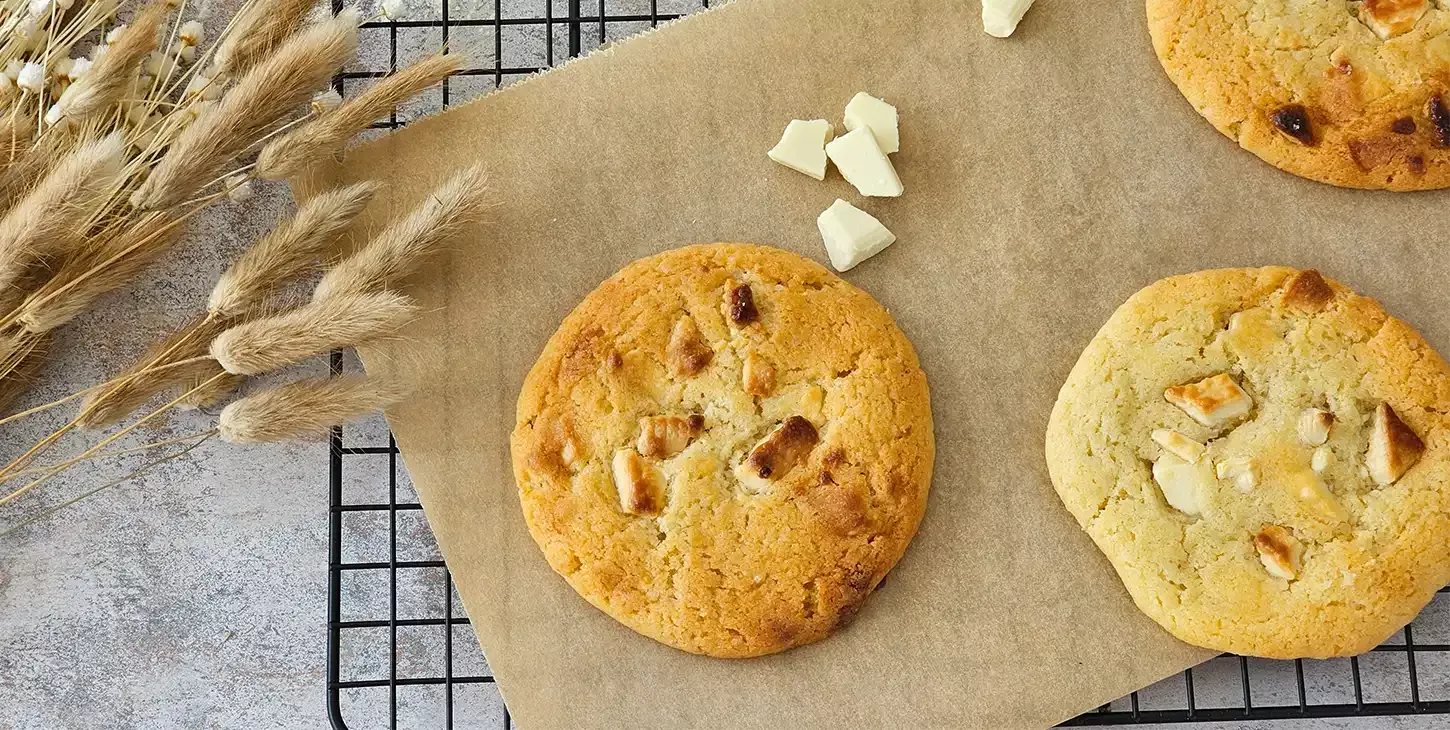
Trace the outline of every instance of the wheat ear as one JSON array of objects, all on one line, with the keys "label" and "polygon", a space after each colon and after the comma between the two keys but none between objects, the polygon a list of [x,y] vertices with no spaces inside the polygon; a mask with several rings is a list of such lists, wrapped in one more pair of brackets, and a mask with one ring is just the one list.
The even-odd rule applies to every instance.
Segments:
[{"label": "wheat ear", "polygon": [[256,306],[281,284],[307,271],[318,260],[325,257],[335,237],[343,231],[372,198],[380,185],[369,181],[321,193],[303,204],[294,215],[280,223],[268,234],[248,249],[221,275],[210,296],[208,310],[212,317],[230,317]]},{"label": "wheat ear", "polygon": [[488,189],[486,177],[481,167],[471,167],[457,174],[433,192],[411,213],[388,226],[361,249],[327,272],[314,290],[314,300],[323,300],[334,296],[376,291],[409,274],[443,241],[480,216],[485,208]]},{"label": "wheat ear", "polygon": [[357,44],[358,14],[350,8],[329,19],[306,28],[283,43],[276,53],[244,74],[227,94],[184,130],[131,198],[132,204],[141,209],[162,209],[182,202],[220,174],[223,167],[310,98],[352,56]]},{"label": "wheat ear", "polygon": [[131,22],[110,45],[105,55],[83,76],[64,90],[56,103],[62,116],[78,118],[112,108],[135,81],[136,74],[145,58],[156,46],[158,28],[170,10],[165,0],[157,0],[148,4],[132,18]]},{"label": "wheat ear", "polygon": [[379,118],[391,113],[399,104],[418,93],[439,83],[459,68],[460,63],[456,54],[431,56],[381,80],[361,94],[268,144],[261,152],[257,160],[258,175],[264,179],[281,180],[304,169],[310,164],[337,150]]},{"label": "wheat ear", "polygon": [[253,0],[239,11],[231,27],[217,46],[213,58],[219,72],[236,75],[246,72],[273,51],[299,28],[315,4],[315,0]]},{"label": "wheat ear", "polygon": [[248,322],[226,330],[211,343],[210,353],[227,372],[239,375],[255,375],[274,370],[335,349],[351,346],[391,335],[412,320],[417,309],[408,298],[391,292],[380,293],[340,296],[319,302],[315,301],[277,315]]},{"label": "wheat ear", "polygon": [[54,276],[28,297],[14,313],[13,319],[30,332],[46,332],[66,323],[102,295],[122,286],[174,244],[182,231],[178,221],[161,214],[152,213],[143,217],[123,232],[96,242],[91,248],[67,259]]},{"label": "wheat ear", "polygon": [[333,378],[304,380],[261,391],[229,404],[220,414],[218,428],[221,439],[233,443],[267,443],[324,436],[331,427],[395,404],[406,395],[406,391],[396,383],[352,376]]},{"label": "wheat ear", "polygon": [[117,131],[101,139],[81,146],[68,155],[0,220],[0,288],[10,287],[33,265],[46,258],[68,254],[80,243],[99,205],[107,199],[120,175],[125,149],[124,137]]}]

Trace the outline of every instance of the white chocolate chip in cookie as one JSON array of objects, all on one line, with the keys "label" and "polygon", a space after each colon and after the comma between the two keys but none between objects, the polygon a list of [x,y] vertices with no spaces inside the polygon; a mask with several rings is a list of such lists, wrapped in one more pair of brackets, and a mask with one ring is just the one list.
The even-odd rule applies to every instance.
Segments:
[{"label": "white chocolate chip in cookie", "polygon": [[1323,472],[1326,468],[1333,463],[1333,453],[1328,447],[1322,446],[1314,451],[1311,457],[1311,467],[1314,472]]},{"label": "white chocolate chip in cookie", "polygon": [[1169,429],[1155,429],[1151,434],[1151,438],[1163,448],[1188,463],[1195,463],[1205,454],[1205,445],[1191,439],[1176,431]]},{"label": "white chocolate chip in cookie", "polygon": [[1196,421],[1205,426],[1219,426],[1247,415],[1253,406],[1252,398],[1225,372],[1196,382],[1171,387],[1165,390],[1164,396],[1167,401],[1181,409]]},{"label": "white chocolate chip in cookie", "polygon": [[653,458],[668,458],[684,450],[703,429],[705,419],[697,413],[686,417],[678,416],[664,416],[646,417],[639,420],[640,432],[636,448],[641,455]]},{"label": "white chocolate chip in cookie", "polygon": [[1297,424],[1297,432],[1300,438],[1308,446],[1321,446],[1327,442],[1331,428],[1335,420],[1333,413],[1322,409],[1314,408],[1307,408],[1302,413]]},{"label": "white chocolate chip in cookie", "polygon": [[1367,26],[1383,41],[1405,34],[1414,28],[1416,24],[1429,8],[1429,0],[1362,0],[1358,12],[1359,19]]},{"label": "white chocolate chip in cookie", "polygon": [[1191,464],[1171,454],[1164,454],[1153,464],[1152,471],[1153,477],[1168,504],[1175,509],[1189,516],[1199,516],[1201,512],[1200,491],[1211,479],[1205,463]]},{"label": "white chocolate chip in cookie", "polygon": [[1245,457],[1233,457],[1216,464],[1216,475],[1221,479],[1231,479],[1239,491],[1247,493],[1253,490],[1258,484],[1259,478],[1257,468],[1252,459]]},{"label": "white chocolate chip in cookie", "polygon": [[1267,572],[1274,577],[1286,580],[1295,580],[1300,572],[1304,546],[1290,531],[1278,525],[1268,525],[1254,536],[1254,545],[1259,554],[1260,560]]},{"label": "white chocolate chip in cookie", "polygon": [[672,373],[677,377],[692,376],[704,369],[713,360],[714,352],[705,342],[694,320],[686,314],[674,326],[666,348],[666,360]]},{"label": "white chocolate chip in cookie", "polygon": [[1425,445],[1409,426],[1404,423],[1387,403],[1381,403],[1375,412],[1366,461],[1369,474],[1378,485],[1386,486],[1395,482],[1409,470],[1425,451]]},{"label": "white chocolate chip in cookie", "polygon": [[655,467],[644,460],[632,449],[625,448],[616,451],[612,460],[612,473],[615,486],[619,496],[621,509],[626,513],[638,515],[658,515],[663,509],[663,492],[662,479]]},{"label": "white chocolate chip in cookie", "polygon": [[776,382],[776,370],[766,359],[751,351],[745,357],[742,369],[742,386],[748,394],[759,397],[768,396],[774,391]]}]

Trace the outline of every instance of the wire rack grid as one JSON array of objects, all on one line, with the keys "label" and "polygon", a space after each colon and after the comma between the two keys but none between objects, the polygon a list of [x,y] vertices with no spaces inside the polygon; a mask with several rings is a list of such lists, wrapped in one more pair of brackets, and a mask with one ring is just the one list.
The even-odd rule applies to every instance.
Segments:
[{"label": "wire rack grid", "polygon": [[[510,728],[512,724],[402,466],[395,443],[380,418],[367,425],[334,430],[329,449],[328,717],[336,729],[454,727]],[[1065,723],[1073,726],[1324,717],[1450,714],[1450,596],[1444,590],[1415,624],[1366,656],[1347,660],[1274,662],[1227,655]],[[462,102],[629,35],[709,6],[708,0],[434,0],[436,7],[409,9],[411,20],[365,22],[360,60],[335,78],[336,90],[348,97],[413,59],[443,47],[463,53],[470,63],[435,93],[402,108],[379,128],[387,129]],[[332,372],[359,367],[349,358],[333,354]]]}]

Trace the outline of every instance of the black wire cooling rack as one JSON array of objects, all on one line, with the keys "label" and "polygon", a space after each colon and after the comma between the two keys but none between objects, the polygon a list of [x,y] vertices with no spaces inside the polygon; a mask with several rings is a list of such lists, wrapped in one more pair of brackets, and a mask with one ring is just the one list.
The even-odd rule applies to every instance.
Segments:
[{"label": "black wire cooling rack", "polygon": [[[335,729],[445,727],[512,727],[472,631],[401,465],[395,443],[385,428],[369,437],[335,430],[330,440],[330,480],[327,680],[329,721]],[[1430,621],[1429,636],[1416,640],[1413,626],[1365,657],[1324,662],[1276,662],[1225,656],[1067,722],[1069,726],[1337,717],[1450,714],[1450,597],[1443,590],[1417,624]],[[348,97],[416,56],[447,46],[465,54],[471,64],[443,85],[440,94],[401,111],[379,127],[398,127],[414,115],[438,111],[626,36],[710,5],[708,0],[442,0],[438,7],[409,8],[407,19],[364,23],[362,60],[335,79],[336,90]],[[331,359],[334,374],[348,367],[340,353]],[[357,544],[372,544],[377,554],[358,557]],[[347,487],[366,482],[372,491]]]}]

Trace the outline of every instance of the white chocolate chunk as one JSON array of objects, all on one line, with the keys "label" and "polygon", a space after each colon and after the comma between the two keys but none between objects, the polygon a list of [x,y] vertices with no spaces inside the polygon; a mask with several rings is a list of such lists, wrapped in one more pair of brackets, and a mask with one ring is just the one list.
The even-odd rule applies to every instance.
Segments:
[{"label": "white chocolate chunk", "polygon": [[818,226],[833,267],[842,272],[848,271],[863,261],[875,255],[893,243],[897,238],[875,218],[844,201],[839,199],[818,217]]},{"label": "white chocolate chunk", "polygon": [[1201,458],[1205,451],[1205,446],[1172,429],[1155,429],[1151,434],[1151,438],[1162,447],[1169,452],[1189,463],[1195,463]]},{"label": "white chocolate chunk", "polygon": [[1246,493],[1252,491],[1258,484],[1258,476],[1257,467],[1251,459],[1244,457],[1232,457],[1216,465],[1216,475],[1221,479],[1231,479],[1239,490]]},{"label": "white chocolate chunk", "polygon": [[850,132],[829,142],[825,147],[827,155],[841,173],[843,177],[863,195],[870,197],[899,197],[904,189],[891,163],[879,146],[870,129],[864,127]]},{"label": "white chocolate chunk", "polygon": [[1254,538],[1254,545],[1259,554],[1261,562],[1271,576],[1287,580],[1295,580],[1300,570],[1304,546],[1290,531],[1277,525],[1267,525]]},{"label": "white chocolate chunk", "polygon": [[1374,417],[1366,463],[1369,474],[1378,485],[1385,486],[1393,483],[1406,473],[1422,455],[1425,449],[1424,443],[1410,427],[1403,422],[1388,404],[1380,403]]},{"label": "white chocolate chunk", "polygon": [[621,508],[626,513],[638,515],[656,515],[661,512],[663,504],[661,479],[657,470],[650,464],[644,461],[635,450],[626,448],[615,451],[612,461],[612,476],[619,496]]},{"label": "white chocolate chunk", "polygon": [[1191,516],[1197,516],[1201,514],[1199,491],[1211,478],[1206,463],[1190,464],[1171,454],[1164,454],[1153,464],[1152,471],[1154,480],[1160,488],[1168,504],[1179,511]]},{"label": "white chocolate chunk", "polygon": [[1192,383],[1167,388],[1164,395],[1166,400],[1184,411],[1197,422],[1206,426],[1219,426],[1248,414],[1252,406],[1252,398],[1228,375],[1223,373]]},{"label": "white chocolate chunk", "polygon": [[898,113],[895,107],[864,92],[855,95],[847,105],[844,112],[844,126],[849,131],[854,131],[863,127],[868,128],[872,133],[882,152],[888,155],[899,151]]},{"label": "white chocolate chunk", "polygon": [[792,120],[787,126],[780,140],[775,147],[767,152],[767,156],[775,162],[819,180],[824,180],[827,165],[826,144],[833,136],[833,127],[828,120]]},{"label": "white chocolate chunk", "polygon": [[1322,446],[1314,451],[1311,457],[1311,467],[1314,472],[1323,472],[1326,468],[1333,463],[1333,453],[1328,447]]},{"label": "white chocolate chunk", "polygon": [[1360,3],[1358,13],[1360,20],[1382,40],[1387,40],[1411,31],[1430,6],[1429,0],[1364,0]]},{"label": "white chocolate chunk", "polygon": [[1331,412],[1316,408],[1308,408],[1302,413],[1297,425],[1297,431],[1300,438],[1306,445],[1315,446],[1321,446],[1327,442],[1331,426],[1333,425],[1335,418]]},{"label": "white chocolate chunk", "polygon": [[1032,6],[1033,0],[982,0],[982,19],[984,31],[989,35],[1000,38],[1008,37],[1013,33],[1028,9]]}]

